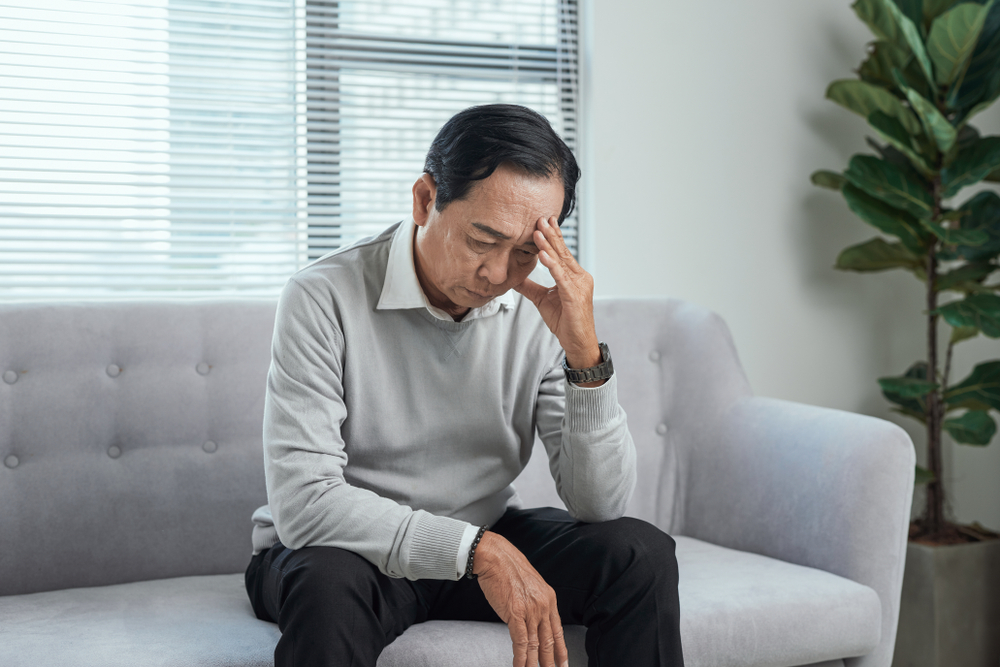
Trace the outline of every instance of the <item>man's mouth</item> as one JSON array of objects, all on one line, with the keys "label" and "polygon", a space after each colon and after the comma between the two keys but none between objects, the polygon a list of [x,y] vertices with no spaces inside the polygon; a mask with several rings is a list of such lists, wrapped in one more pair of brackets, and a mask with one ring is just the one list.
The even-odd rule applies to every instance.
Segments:
[{"label": "man's mouth", "polygon": [[465,288],[467,292],[479,298],[484,299],[490,299],[494,298],[494,295],[484,294]]}]

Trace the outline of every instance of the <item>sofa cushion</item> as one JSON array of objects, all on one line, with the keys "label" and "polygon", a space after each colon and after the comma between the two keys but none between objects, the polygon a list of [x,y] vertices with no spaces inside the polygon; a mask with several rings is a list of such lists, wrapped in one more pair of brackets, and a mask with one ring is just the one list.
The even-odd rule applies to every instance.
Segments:
[{"label": "sofa cushion", "polygon": [[688,537],[677,536],[682,639],[686,666],[723,667],[774,667],[817,663],[838,658],[860,656],[872,651],[879,643],[881,634],[881,605],[878,595],[869,587],[824,571],[792,564],[772,558],[722,547]]},{"label": "sofa cushion", "polygon": [[[280,634],[276,625],[254,619],[239,574],[179,578],[0,597],[0,664],[11,667],[205,666],[262,667],[272,665],[273,648]],[[879,639],[880,602],[872,589],[825,572],[677,536],[683,647],[687,667],[787,667],[864,654],[876,646]],[[508,667],[512,658],[509,635],[504,624],[433,621],[410,628],[381,654],[379,667]],[[585,628],[569,625],[566,630],[570,651],[570,664],[579,667],[587,663],[583,645]]]}]

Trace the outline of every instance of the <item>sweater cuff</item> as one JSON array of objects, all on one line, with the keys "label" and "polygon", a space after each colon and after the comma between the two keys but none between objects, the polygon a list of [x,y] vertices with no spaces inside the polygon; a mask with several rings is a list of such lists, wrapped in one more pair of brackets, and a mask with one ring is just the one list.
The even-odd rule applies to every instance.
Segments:
[{"label": "sweater cuff", "polygon": [[[416,523],[411,540],[407,562],[408,578],[415,580],[423,579],[456,580],[460,578],[455,570],[464,534],[469,527],[478,530],[467,522],[419,511],[420,515]],[[469,553],[466,547],[466,559]]]},{"label": "sweater cuff", "polygon": [[478,532],[478,528],[470,523],[463,533],[455,565],[457,574],[459,580],[465,575],[468,562],[469,553],[473,542]]},{"label": "sweater cuff", "polygon": [[606,428],[608,424],[618,416],[619,407],[617,396],[617,373],[615,373],[603,385],[592,388],[581,387],[567,381],[565,382],[566,388],[565,418],[569,432],[573,433],[590,432]]}]

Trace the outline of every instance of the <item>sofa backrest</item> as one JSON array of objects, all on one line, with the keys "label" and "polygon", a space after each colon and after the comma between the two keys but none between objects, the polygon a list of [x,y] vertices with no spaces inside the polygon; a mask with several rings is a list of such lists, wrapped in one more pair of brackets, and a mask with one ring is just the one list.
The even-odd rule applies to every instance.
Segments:
[{"label": "sofa backrest", "polygon": [[[670,533],[680,531],[686,475],[685,451],[737,398],[751,394],[727,325],[717,314],[689,302],[668,298],[600,298],[594,301],[598,337],[609,344],[618,380],[619,402],[625,411],[637,452],[637,486],[626,514],[649,521]],[[515,485],[525,506],[563,506],[555,491],[543,445],[536,439],[532,458]]]},{"label": "sofa backrest", "polygon": [[[0,595],[189,575],[237,572],[244,570],[250,554],[250,513],[265,501],[261,432],[263,402],[275,301],[233,300],[51,304],[0,304]],[[595,303],[599,334],[610,346],[619,380],[619,393],[638,451],[639,484],[628,512],[672,531],[683,493],[685,437],[738,396],[749,392],[726,326],[717,315],[688,303],[673,299],[607,300]],[[537,449],[528,468],[515,485],[528,505],[559,504],[543,452]]]},{"label": "sofa backrest", "polygon": [[261,437],[264,390],[276,302],[270,300],[0,305],[0,595],[198,574],[238,572],[246,567],[250,554],[250,515],[265,499]]}]

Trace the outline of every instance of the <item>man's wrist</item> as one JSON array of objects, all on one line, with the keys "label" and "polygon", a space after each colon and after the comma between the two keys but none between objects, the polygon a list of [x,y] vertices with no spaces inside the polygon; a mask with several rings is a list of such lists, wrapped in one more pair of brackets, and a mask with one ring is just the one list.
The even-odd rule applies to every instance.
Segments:
[{"label": "man's wrist", "polygon": [[457,579],[460,579],[465,576],[470,549],[478,531],[479,527],[475,525],[469,524],[464,531],[461,539],[455,565]]},{"label": "man's wrist", "polygon": [[574,369],[583,369],[595,366],[602,362],[602,355],[597,338],[595,337],[591,344],[587,344],[579,348],[565,349],[566,360],[568,367]]},{"label": "man's wrist", "polygon": [[613,374],[613,365],[608,347],[605,343],[598,343],[598,350],[599,360],[590,365],[582,367],[575,364],[570,361],[569,353],[567,352],[563,362],[563,368],[568,382],[576,386],[584,388],[596,388],[604,384]]},{"label": "man's wrist", "polygon": [[477,547],[473,563],[473,573],[478,576],[484,573],[494,559],[495,553],[497,546],[496,541],[504,539],[496,533],[486,531]]},{"label": "man's wrist", "polygon": [[476,553],[482,539],[488,531],[489,525],[484,525],[478,528],[472,543],[469,549],[467,565],[465,571],[465,577],[474,579],[479,575],[474,569]]}]

